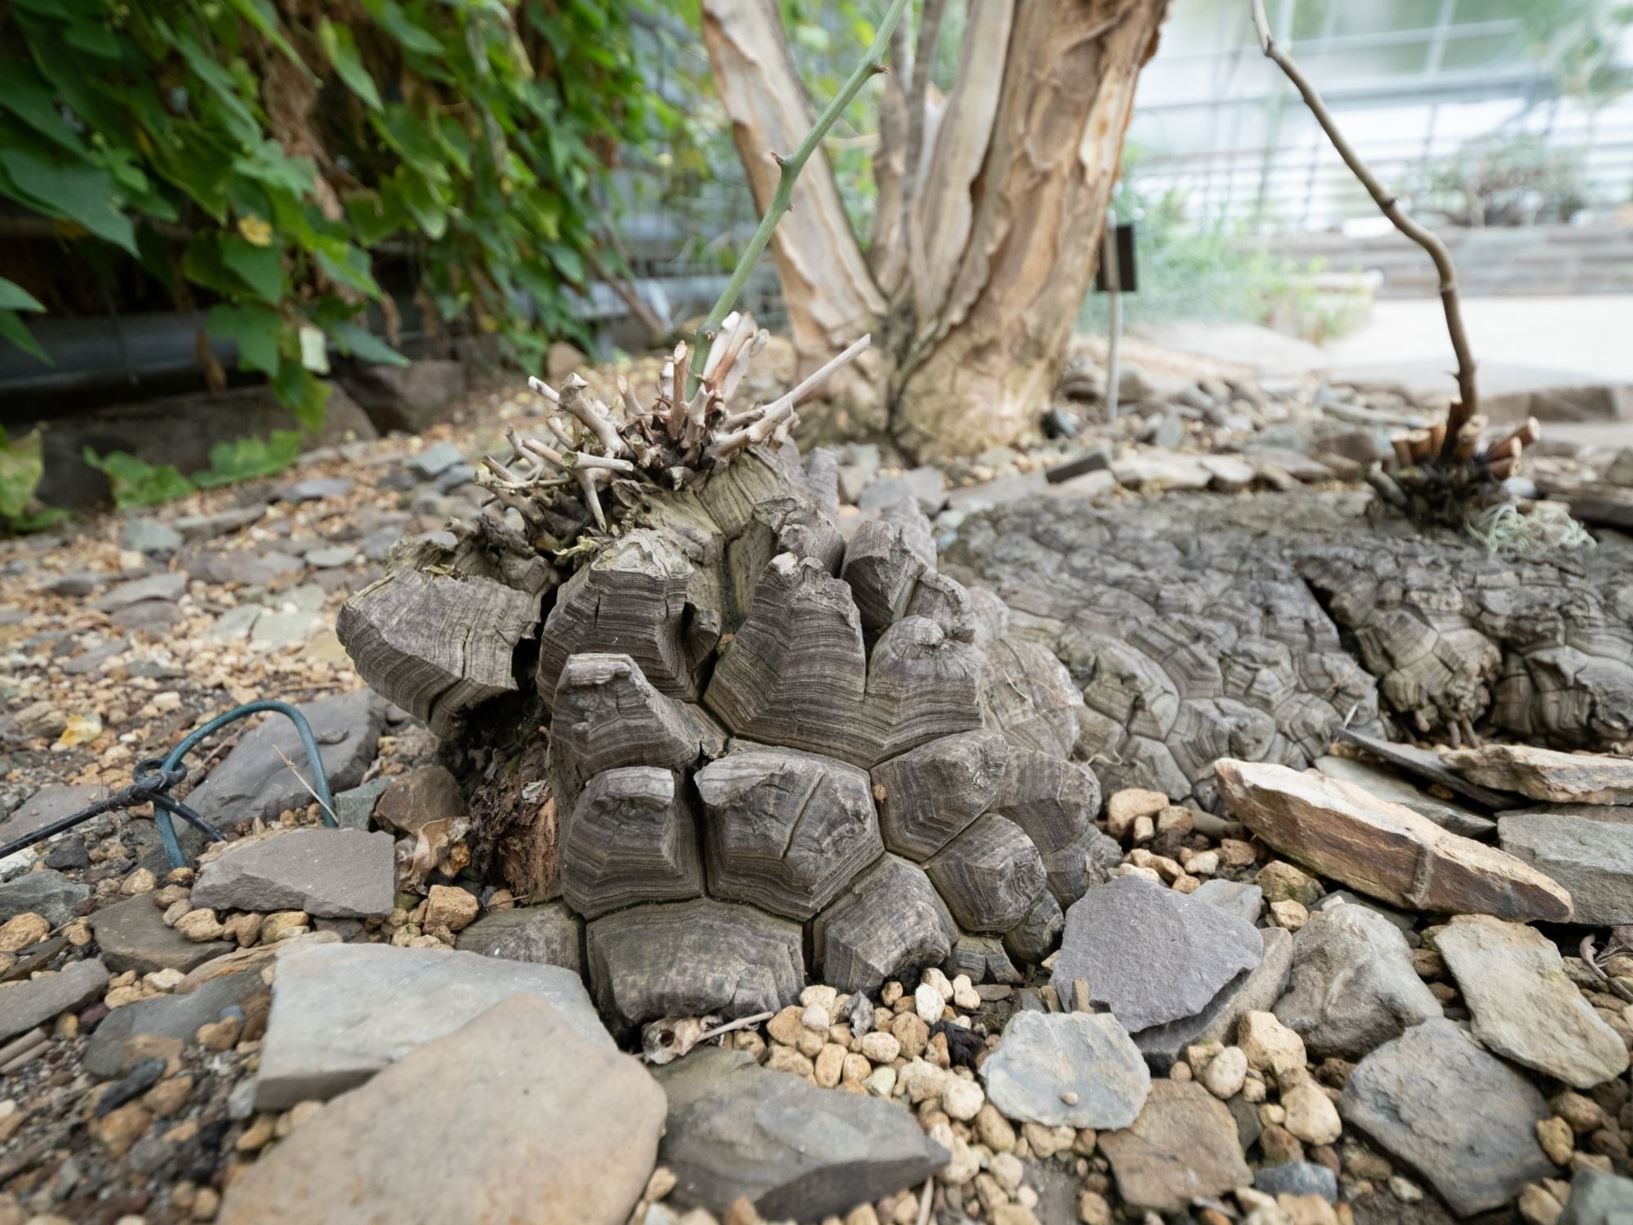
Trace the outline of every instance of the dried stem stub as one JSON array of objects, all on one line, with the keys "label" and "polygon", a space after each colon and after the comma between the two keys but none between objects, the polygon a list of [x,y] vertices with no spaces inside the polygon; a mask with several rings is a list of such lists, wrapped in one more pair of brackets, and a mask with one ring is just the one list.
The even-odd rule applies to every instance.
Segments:
[{"label": "dried stem stub", "polygon": [[528,539],[541,553],[559,558],[616,534],[624,514],[653,490],[679,490],[703,479],[742,451],[760,444],[781,445],[798,422],[796,406],[836,371],[856,359],[871,343],[866,335],[779,398],[735,412],[730,406],[747,369],[769,338],[749,314],[731,312],[710,339],[696,391],[685,394],[690,347],[682,341],[666,361],[651,403],[643,405],[625,379],[618,379],[619,403],[612,407],[598,399],[576,373],[558,390],[534,376],[528,383],[545,401],[545,438],[509,431],[509,455],[484,457],[475,479],[499,506],[515,512]]}]

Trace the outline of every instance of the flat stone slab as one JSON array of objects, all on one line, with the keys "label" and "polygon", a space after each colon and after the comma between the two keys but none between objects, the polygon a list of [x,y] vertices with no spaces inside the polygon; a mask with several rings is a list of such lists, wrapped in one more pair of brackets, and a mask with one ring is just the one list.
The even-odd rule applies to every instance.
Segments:
[{"label": "flat stone slab", "polygon": [[1243,1158],[1236,1122],[1225,1104],[1195,1082],[1163,1080],[1154,1081],[1143,1111],[1129,1128],[1100,1134],[1099,1145],[1111,1164],[1120,1195],[1130,1205],[1172,1213],[1188,1208],[1194,1198],[1224,1195],[1237,1187],[1251,1185],[1252,1173]]},{"label": "flat stone slab", "polygon": [[815,1220],[921,1183],[945,1163],[948,1155],[924,1134],[911,1114],[900,1106],[868,1095],[825,1091],[797,1077],[760,1067],[748,1053],[704,1047],[657,1072],[668,1101],[668,1117],[657,1159],[677,1175],[673,1201],[723,1214],[737,1198],[747,1197],[764,1218]]},{"label": "flat stone slab", "polygon": [[1633,759],[1592,753],[1569,753],[1523,744],[1492,744],[1474,749],[1453,750],[1442,754],[1445,765],[1481,786],[1514,792],[1544,802],[1568,804],[1633,805]]},{"label": "flat stone slab", "polygon": [[1237,975],[1258,965],[1264,948],[1256,929],[1238,916],[1136,876],[1125,876],[1092,888],[1067,910],[1063,938],[1050,982],[1064,999],[1071,999],[1074,979],[1085,979],[1094,1003],[1106,1006],[1130,1032],[1196,1015]]},{"label": "flat stone slab", "polygon": [[303,910],[312,916],[332,918],[363,918],[391,914],[395,897],[394,840],[389,834],[346,829],[308,828],[229,846],[200,867],[191,896],[194,907],[251,911]]},{"label": "flat stone slab", "polygon": [[1313,914],[1294,939],[1288,989],[1272,1010],[1279,1020],[1302,1037],[1312,1055],[1356,1058],[1398,1035],[1407,1028],[1442,1016],[1441,1004],[1414,971],[1404,935],[1384,917],[1360,905],[1337,905]]},{"label": "flat stone slab", "polygon": [[1220,792],[1231,814],[1278,851],[1321,873],[1389,904],[1420,911],[1491,914],[1508,919],[1562,920],[1570,914],[1570,895],[1556,883],[1514,856],[1449,832],[1404,806],[1382,800],[1354,784],[1274,764],[1222,759],[1214,766]]},{"label": "flat stone slab", "polygon": [[41,915],[55,928],[71,921],[76,906],[90,896],[90,887],[77,883],[58,871],[43,869],[23,874],[0,886],[0,924],[22,913],[36,913]]},{"label": "flat stone slab", "polygon": [[1187,1046],[1215,1039],[1228,1044],[1238,1018],[1249,1011],[1270,1011],[1286,990],[1292,960],[1293,936],[1282,928],[1258,928],[1264,955],[1257,966],[1236,976],[1197,1015],[1133,1033],[1132,1039],[1154,1073],[1166,1073],[1181,1056]]},{"label": "flat stone slab", "polygon": [[988,1055],[980,1070],[989,1101],[1007,1118],[1017,1121],[1103,1130],[1130,1126],[1141,1111],[1151,1087],[1151,1076],[1137,1047],[1114,1016],[1107,1014],[1018,1012],[1006,1024],[998,1047]]},{"label": "flat stone slab", "polygon": [[1530,864],[1569,891],[1572,901],[1571,922],[1595,926],[1611,926],[1633,923],[1633,808],[1566,804],[1543,809],[1504,812],[1498,820],[1498,836],[1503,850]]},{"label": "flat stone slab", "polygon": [[1402,805],[1427,818],[1451,833],[1470,838],[1487,838],[1497,826],[1493,820],[1462,806],[1432,797],[1390,771],[1379,766],[1352,758],[1328,755],[1318,759],[1311,764],[1326,776],[1355,784],[1378,798]]},{"label": "flat stone slab", "polygon": [[417,1047],[447,1035],[497,1003],[517,995],[536,995],[550,1002],[589,1044],[613,1046],[578,976],[560,967],[504,961],[449,949],[411,949],[371,944],[325,944],[295,947],[278,956],[272,1003],[256,1086],[256,1107],[263,1110],[283,1110],[305,1099],[323,1100],[356,1086]]},{"label": "flat stone slab", "polygon": [[92,607],[100,611],[111,612],[148,600],[174,601],[186,591],[188,575],[177,572],[164,572],[118,584],[110,589],[93,603]]},{"label": "flat stone slab", "polygon": [[236,944],[218,941],[195,943],[163,923],[162,914],[150,895],[138,895],[95,912],[91,917],[91,925],[104,962],[114,974],[134,969],[139,975],[170,967],[186,971],[233,950]]},{"label": "flat stone slab", "polygon": [[1488,1050],[1585,1090],[1621,1075],[1629,1066],[1629,1055],[1619,1034],[1602,1020],[1567,976],[1561,956],[1553,943],[1534,929],[1484,916],[1459,916],[1437,934],[1434,945],[1455,978],[1472,1017],[1473,1036]]},{"label": "flat stone slab", "polygon": [[1633,1218],[1633,1179],[1603,1172],[1584,1167],[1576,1172],[1571,1182],[1569,1198],[1564,1213],[1559,1219],[1559,1225],[1627,1225]]},{"label": "flat stone slab", "polygon": [[458,949],[507,960],[560,966],[579,974],[582,969],[581,947],[583,936],[583,923],[560,902],[490,913],[459,932],[455,942]]},{"label": "flat stone slab", "polygon": [[1371,1053],[1353,1070],[1338,1107],[1345,1123],[1362,1131],[1431,1184],[1458,1216],[1468,1216],[1512,1202],[1527,1183],[1556,1176],[1558,1170],[1540,1149],[1534,1127],[1551,1113],[1541,1093],[1525,1077],[1482,1049],[1455,1023],[1440,1018],[1417,1026]]},{"label": "flat stone slab", "polygon": [[0,841],[8,842],[31,834],[58,820],[106,798],[111,793],[109,788],[99,784],[75,784],[43,787],[32,795],[0,822]]},{"label": "flat stone slab", "polygon": [[0,1044],[47,1022],[64,1012],[78,1009],[100,998],[109,979],[107,968],[101,960],[81,960],[70,964],[59,972],[0,986]]},{"label": "flat stone slab", "polygon": [[400,1225],[442,1225],[458,1221],[555,1225],[625,1225],[651,1174],[665,1111],[665,1096],[642,1066],[607,1043],[586,1040],[576,1019],[539,998],[519,994],[462,1020],[439,1038],[419,1046],[362,1086],[334,1100],[235,1179],[222,1202],[219,1225],[306,1225],[318,1221],[389,1221]]},{"label": "flat stone slab", "polygon": [[[294,724],[286,718],[274,715],[245,735],[221,763],[186,797],[187,803],[217,825],[259,819],[271,819],[291,808],[304,808],[312,798],[294,771],[310,782],[312,777]],[[332,792],[356,787],[374,756],[384,716],[384,702],[365,689],[316,700],[297,707],[309,720]]]}]

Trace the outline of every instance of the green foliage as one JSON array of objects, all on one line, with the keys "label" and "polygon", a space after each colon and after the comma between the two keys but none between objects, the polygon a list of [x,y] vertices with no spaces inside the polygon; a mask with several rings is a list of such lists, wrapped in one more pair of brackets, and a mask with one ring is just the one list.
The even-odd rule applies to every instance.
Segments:
[{"label": "green foliage", "polygon": [[[630,7],[585,0],[542,0],[514,6],[491,0],[363,0],[315,7],[288,0],[16,0],[0,7],[0,196],[55,222],[57,234],[109,286],[145,277],[183,307],[208,306],[208,332],[237,344],[239,368],[265,374],[304,425],[320,420],[325,389],[314,377],[302,329],[317,328],[342,351],[374,361],[398,359],[368,328],[364,313],[374,301],[395,321],[377,275],[388,264],[417,271],[425,328],[434,332],[455,321],[500,336],[514,356],[537,352],[549,336],[576,332],[566,292],[585,278],[585,254],[598,244],[596,181],[623,146],[643,140],[654,119],[629,46]],[[15,313],[42,305],[10,282],[0,280],[0,338],[44,358]]]},{"label": "green foliage", "polygon": [[1553,74],[1562,92],[1579,100],[1590,109],[1597,109],[1614,101],[1633,86],[1633,70],[1624,61],[1622,50],[1629,28],[1633,26],[1633,4],[1623,0],[1527,0],[1521,14],[1523,32],[1531,50]]},{"label": "green foliage", "polygon": [[215,443],[209,451],[210,467],[187,476],[171,465],[155,465],[129,453],[117,451],[100,456],[87,446],[82,454],[87,464],[108,477],[116,505],[122,508],[152,505],[177,499],[199,490],[272,476],[289,469],[297,459],[302,434],[299,430],[274,430],[269,438],[246,437]]},{"label": "green foliage", "polygon": [[100,457],[88,446],[81,452],[85,462],[108,478],[116,505],[122,508],[153,505],[185,496],[195,491],[197,486],[172,465],[153,465],[129,453],[116,451]]},{"label": "green foliage", "polygon": [[1543,137],[1533,134],[1503,134],[1472,141],[1428,170],[1425,176],[1422,199],[1457,224],[1467,226],[1515,226],[1547,221],[1567,221],[1587,203],[1587,189],[1581,151],[1552,149]]},{"label": "green foliage", "polygon": [[37,429],[16,439],[10,439],[4,429],[0,427],[0,531],[32,531],[62,517],[62,512],[40,510],[33,496],[43,474],[42,439]]},{"label": "green foliage", "polygon": [[[1138,291],[1121,298],[1126,324],[1174,320],[1247,321],[1270,326],[1318,342],[1343,333],[1357,323],[1364,301],[1351,296],[1331,301],[1317,293],[1315,281],[1320,265],[1292,260],[1273,252],[1243,224],[1222,219],[1192,219],[1188,214],[1186,197],[1176,188],[1157,194],[1140,185],[1139,150],[1129,145],[1113,202],[1118,221],[1135,221]],[[1102,333],[1106,328],[1105,295],[1090,291],[1078,321],[1083,329]]]}]

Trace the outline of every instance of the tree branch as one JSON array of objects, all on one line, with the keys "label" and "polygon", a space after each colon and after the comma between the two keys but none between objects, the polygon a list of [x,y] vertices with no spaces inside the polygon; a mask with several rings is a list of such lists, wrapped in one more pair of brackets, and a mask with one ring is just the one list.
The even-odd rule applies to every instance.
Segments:
[{"label": "tree branch", "polygon": [[1252,15],[1263,55],[1272,60],[1294,85],[1337,152],[1393,226],[1430,256],[1439,276],[1439,292],[1457,364],[1458,400],[1449,407],[1440,455],[1449,459],[1463,426],[1479,411],[1474,362],[1463,323],[1454,265],[1448,249],[1438,236],[1414,220],[1403,210],[1398,199],[1383,186],[1343,136],[1320,95],[1288,55],[1280,50],[1273,39],[1261,0],[1252,0]]},{"label": "tree branch", "polygon": [[793,154],[785,158],[772,153],[780,168],[778,185],[757,229],[743,251],[727,285],[699,329],[693,347],[691,374],[694,381],[700,378],[713,335],[730,310],[765,249],[781,217],[789,210],[794,184],[804,166],[841,113],[870,77],[883,70],[883,59],[892,34],[909,0],[893,0],[876,31],[873,43],[845,83],[817,117],[814,124]]}]

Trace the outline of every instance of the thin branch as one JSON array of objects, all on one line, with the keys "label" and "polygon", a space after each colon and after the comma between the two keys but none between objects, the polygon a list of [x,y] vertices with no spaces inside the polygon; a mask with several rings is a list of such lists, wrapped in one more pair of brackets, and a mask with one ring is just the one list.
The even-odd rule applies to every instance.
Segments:
[{"label": "thin branch", "polygon": [[1385,188],[1342,135],[1320,95],[1288,55],[1276,45],[1265,14],[1263,0],[1252,0],[1252,14],[1262,52],[1282,70],[1302,97],[1337,152],[1393,226],[1430,255],[1439,276],[1439,291],[1457,365],[1458,400],[1449,407],[1441,456],[1446,459],[1454,447],[1461,428],[1479,409],[1474,364],[1461,314],[1457,282],[1452,258],[1442,239],[1407,215],[1396,196]]},{"label": "thin branch", "polygon": [[[915,55],[908,104],[908,125],[903,202],[909,206],[917,194],[919,164],[921,160],[929,85],[939,41],[945,0],[925,0]],[[910,207],[903,210],[910,214]]]},{"label": "thin branch", "polygon": [[883,61],[893,32],[909,0],[891,0],[890,6],[876,30],[874,41],[857,67],[820,114],[794,153],[786,158],[770,153],[780,166],[779,182],[757,229],[740,256],[731,278],[699,329],[692,349],[691,378],[700,379],[716,330],[728,314],[760,258],[783,214],[790,210],[793,187],[804,166],[841,113],[871,77],[884,70]]}]

